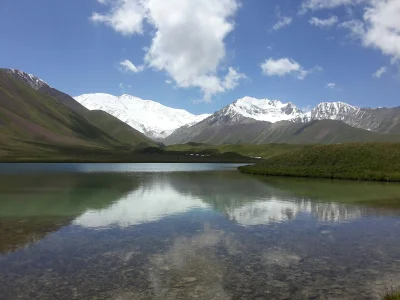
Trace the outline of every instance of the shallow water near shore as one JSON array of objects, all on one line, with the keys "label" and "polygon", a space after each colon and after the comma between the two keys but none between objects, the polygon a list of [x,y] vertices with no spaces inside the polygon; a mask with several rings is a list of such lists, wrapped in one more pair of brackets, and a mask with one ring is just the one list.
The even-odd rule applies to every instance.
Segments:
[{"label": "shallow water near shore", "polygon": [[386,287],[400,284],[400,184],[260,177],[242,174],[236,171],[237,165],[221,164],[120,164],[116,165],[74,164],[21,167],[3,164],[0,179],[0,299],[248,299],[379,299]]}]

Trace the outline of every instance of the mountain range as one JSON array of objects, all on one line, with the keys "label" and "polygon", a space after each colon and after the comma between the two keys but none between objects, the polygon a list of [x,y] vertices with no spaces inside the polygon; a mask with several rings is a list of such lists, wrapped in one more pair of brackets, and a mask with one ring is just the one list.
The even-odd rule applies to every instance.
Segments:
[{"label": "mountain range", "polygon": [[341,102],[321,103],[309,112],[303,112],[292,103],[284,103],[275,100],[259,99],[244,97],[223,108],[204,120],[192,126],[178,129],[164,140],[164,144],[172,144],[192,142],[200,142],[213,144],[232,143],[255,143],[259,144],[266,143],[337,143],[363,141],[379,141],[396,140],[400,132],[400,107],[394,108],[360,108]]},{"label": "mountain range", "polygon": [[105,111],[129,125],[149,137],[158,140],[165,138],[181,126],[190,126],[195,124],[210,116],[210,114],[200,115],[194,115],[182,109],[177,109],[171,108],[150,100],[145,100],[126,94],[119,97],[107,94],[96,93],[98,94],[86,94],[76,97],[74,99],[90,110],[100,110]]},{"label": "mountain range", "polygon": [[156,102],[126,95],[120,97],[104,94],[87,94],[74,98],[80,103],[90,109],[101,109],[120,119],[151,138],[161,141],[166,145],[191,142],[199,142],[215,144],[228,143],[269,143],[273,142],[286,143],[332,143],[358,141],[378,141],[397,140],[396,134],[400,134],[400,107],[394,108],[361,108],[342,102],[324,102],[319,104],[309,112],[303,112],[292,103],[283,103],[277,100],[260,99],[245,97],[235,101],[215,113],[195,116],[185,111],[166,107]]},{"label": "mountain range", "polygon": [[102,150],[107,149],[132,149],[132,147],[157,146],[162,142],[167,145],[172,144],[194,142],[214,144],[227,144],[250,143],[254,144],[273,143],[339,143],[359,141],[400,141],[400,107],[392,108],[360,108],[341,102],[321,103],[309,112],[303,112],[292,103],[283,103],[276,100],[260,99],[245,97],[235,101],[212,114],[194,115],[182,109],[170,108],[154,101],[141,99],[130,95],[114,96],[106,94],[85,94],[74,98],[52,87],[44,81],[31,74],[19,70],[9,69],[0,69],[0,154],[9,153],[19,156],[21,149],[46,153],[62,148],[67,150],[82,148]]}]

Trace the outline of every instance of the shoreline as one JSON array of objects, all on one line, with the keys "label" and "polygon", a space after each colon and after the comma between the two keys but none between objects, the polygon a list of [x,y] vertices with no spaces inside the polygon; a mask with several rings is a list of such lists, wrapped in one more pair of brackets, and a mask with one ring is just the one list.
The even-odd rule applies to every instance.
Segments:
[{"label": "shoreline", "polygon": [[275,172],[260,171],[250,170],[246,170],[246,168],[253,167],[253,165],[247,165],[245,166],[241,166],[237,168],[239,172],[245,174],[258,176],[273,177],[279,177],[283,178],[287,177],[294,178],[306,178],[315,179],[348,180],[355,181],[378,182],[400,182],[400,178],[391,178],[387,175],[381,175],[381,177],[376,177],[371,173],[371,177],[362,177],[364,176],[355,177],[343,175],[334,175],[330,174],[317,176],[313,176],[305,174],[282,173],[277,171]]}]

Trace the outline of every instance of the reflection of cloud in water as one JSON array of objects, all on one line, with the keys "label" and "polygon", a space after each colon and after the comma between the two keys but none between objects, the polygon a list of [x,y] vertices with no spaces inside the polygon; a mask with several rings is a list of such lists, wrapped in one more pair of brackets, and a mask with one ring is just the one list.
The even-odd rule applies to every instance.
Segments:
[{"label": "reflection of cloud in water", "polygon": [[271,188],[267,185],[256,182],[257,188],[246,190],[240,189],[236,191],[236,183],[228,186],[221,185],[219,191],[214,180],[214,189],[208,188],[209,183],[205,187],[203,183],[209,181],[215,179],[211,174],[206,181],[203,177],[199,178],[195,176],[180,176],[175,178],[171,175],[153,176],[141,182],[142,186],[105,209],[88,211],[75,220],[75,224],[87,227],[103,227],[118,226],[123,227],[157,221],[167,216],[181,214],[197,208],[213,208],[218,211],[222,211],[226,217],[244,226],[263,225],[280,222],[286,222],[294,219],[302,212],[313,216],[322,222],[342,222],[356,219],[361,217],[363,213],[363,208],[334,203],[323,203],[312,201],[307,198],[294,197],[278,189]]},{"label": "reflection of cloud in water", "polygon": [[118,226],[123,227],[157,221],[167,216],[183,213],[196,208],[205,208],[210,207],[199,199],[189,196],[180,194],[167,184],[156,183],[149,186],[144,186],[122,198],[106,209],[98,210],[89,210],[75,220],[74,223],[85,227],[103,227]]},{"label": "reflection of cloud in water", "polygon": [[166,252],[162,254],[154,255],[150,258],[151,267],[150,268],[149,278],[154,292],[158,299],[201,299],[214,300],[232,299],[225,290],[223,284],[223,280],[225,276],[226,268],[215,255],[214,247],[225,239],[223,231],[214,231],[205,223],[204,232],[196,235],[190,238],[184,237],[180,237],[175,240],[173,246]]},{"label": "reflection of cloud in water", "polygon": [[341,204],[329,203],[318,203],[306,200],[300,201],[282,201],[275,199],[271,199],[267,201],[260,201],[249,203],[239,207],[226,208],[226,212],[230,219],[235,221],[242,225],[248,226],[255,225],[263,225],[271,223],[282,222],[293,220],[301,212],[309,213],[316,217],[320,222],[341,222],[353,220],[362,217],[362,212],[360,208],[346,206]]},{"label": "reflection of cloud in water", "polygon": [[267,224],[273,222],[282,222],[292,220],[300,211],[305,209],[298,203],[292,202],[288,202],[272,199],[267,201],[259,201],[251,203],[247,203],[244,205],[239,207],[227,208],[227,213],[230,219],[235,221],[242,225],[256,225]]}]

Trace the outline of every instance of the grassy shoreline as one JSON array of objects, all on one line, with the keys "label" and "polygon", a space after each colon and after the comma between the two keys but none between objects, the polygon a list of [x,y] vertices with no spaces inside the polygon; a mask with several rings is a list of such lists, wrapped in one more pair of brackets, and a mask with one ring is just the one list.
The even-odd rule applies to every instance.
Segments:
[{"label": "grassy shoreline", "polygon": [[338,179],[397,182],[400,181],[400,144],[396,143],[353,143],[347,144],[317,146],[276,156],[254,165],[243,166],[238,168],[239,172],[259,175],[278,176],[320,178]]},{"label": "grassy shoreline", "polygon": [[0,163],[254,163],[258,160],[252,158],[231,153],[209,156],[191,156],[183,154],[139,154],[115,153],[114,154],[94,155],[67,155],[63,156],[55,155],[32,156],[34,157],[26,156],[0,157]]}]

